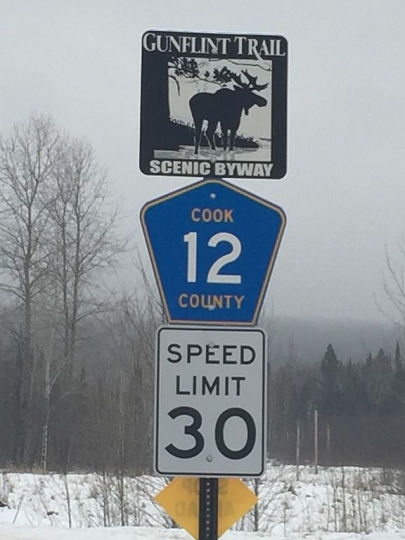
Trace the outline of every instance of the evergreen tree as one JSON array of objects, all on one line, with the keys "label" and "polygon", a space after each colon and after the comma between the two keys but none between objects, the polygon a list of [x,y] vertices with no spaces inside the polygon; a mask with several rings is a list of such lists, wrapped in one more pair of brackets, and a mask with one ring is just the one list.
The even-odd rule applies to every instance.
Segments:
[{"label": "evergreen tree", "polygon": [[329,344],[321,362],[321,373],[322,377],[321,386],[321,410],[329,417],[340,413],[342,406],[342,395],[339,380],[339,375],[341,370],[341,366],[332,345]]}]

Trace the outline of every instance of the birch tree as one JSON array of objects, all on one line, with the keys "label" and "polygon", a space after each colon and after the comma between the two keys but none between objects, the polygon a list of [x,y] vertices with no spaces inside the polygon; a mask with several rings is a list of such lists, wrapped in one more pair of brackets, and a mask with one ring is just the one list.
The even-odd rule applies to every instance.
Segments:
[{"label": "birch tree", "polygon": [[[65,394],[74,395],[78,390],[74,376],[75,360],[80,324],[86,319],[101,313],[106,310],[106,304],[102,299],[103,274],[115,266],[119,256],[125,249],[126,242],[118,237],[117,230],[118,209],[109,207],[109,198],[106,175],[95,159],[91,145],[80,141],[69,140],[58,166],[53,175],[54,182],[50,208],[50,216],[55,234],[55,243],[57,267],[57,288],[60,299],[60,304],[63,333],[62,337],[63,347],[64,384]],[[65,441],[63,446],[65,466],[68,462],[72,442],[73,426],[72,422],[74,402],[68,397],[64,406]]]},{"label": "birch tree", "polygon": [[385,294],[386,308],[379,307],[384,315],[402,331],[405,329],[405,268],[403,262],[405,254],[405,233],[403,233],[397,243],[397,256],[390,254],[386,248],[385,261],[386,265],[385,274],[383,281],[383,289]]},{"label": "birch tree", "polygon": [[21,312],[20,336],[21,340],[16,369],[15,446],[13,458],[15,462],[27,461],[32,433],[32,423],[30,417],[35,370],[35,356],[33,348],[33,319],[34,301],[46,285],[49,268],[49,253],[48,232],[49,214],[45,195],[48,191],[54,169],[60,155],[61,137],[50,118],[32,116],[28,121],[15,125],[11,135],[0,139],[0,290],[7,295],[6,298],[13,298],[16,309]]}]

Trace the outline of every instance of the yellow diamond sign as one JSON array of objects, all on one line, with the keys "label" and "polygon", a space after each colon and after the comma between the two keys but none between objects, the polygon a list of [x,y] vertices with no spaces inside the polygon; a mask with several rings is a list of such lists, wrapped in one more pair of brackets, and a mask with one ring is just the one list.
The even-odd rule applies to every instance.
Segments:
[{"label": "yellow diamond sign", "polygon": [[[154,498],[178,524],[187,531],[196,539],[198,538],[199,522],[198,518],[199,510],[199,478],[177,477],[166,487],[159,493]],[[220,478],[218,484],[218,538],[256,504],[258,500],[257,496],[238,478]]]}]

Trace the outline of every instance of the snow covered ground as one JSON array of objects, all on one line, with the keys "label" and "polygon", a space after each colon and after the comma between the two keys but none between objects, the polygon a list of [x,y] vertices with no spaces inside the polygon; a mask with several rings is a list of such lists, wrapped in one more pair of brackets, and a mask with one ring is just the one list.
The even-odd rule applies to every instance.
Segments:
[{"label": "snow covered ground", "polygon": [[[360,539],[366,532],[369,540],[395,540],[405,537],[405,474],[391,470],[351,468],[320,468],[317,475],[312,467],[301,467],[297,481],[295,467],[274,465],[268,467],[266,474],[259,482],[259,502],[256,517],[252,511],[236,523],[234,529],[222,537],[227,540],[254,540],[267,537],[315,540]],[[166,483],[165,479],[152,477],[126,478],[121,481],[118,477],[92,474],[47,475],[0,472],[0,505],[8,505],[0,508],[0,540],[108,540],[112,539],[163,540],[185,540],[191,538],[185,531],[171,528],[171,520],[153,498]],[[258,528],[255,533],[255,518]]]},{"label": "snow covered ground", "polygon": [[[66,529],[58,530],[47,528],[32,529],[4,528],[0,527],[0,540],[187,540],[191,538],[185,531],[143,527],[135,528],[129,527],[125,528],[103,529]],[[291,540],[365,540],[363,535],[353,533],[311,534],[299,533],[286,536],[276,535],[264,535],[260,533],[251,533],[231,531],[222,536],[222,540],[261,540],[265,538],[270,540],[283,540],[287,538]],[[378,532],[367,535],[366,540],[399,540],[405,538],[405,531],[398,530],[389,532]]]}]

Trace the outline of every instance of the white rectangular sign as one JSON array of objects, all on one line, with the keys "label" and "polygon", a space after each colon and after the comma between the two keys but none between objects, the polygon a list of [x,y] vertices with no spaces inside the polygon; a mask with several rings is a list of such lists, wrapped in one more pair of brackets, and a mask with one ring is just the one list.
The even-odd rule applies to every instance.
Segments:
[{"label": "white rectangular sign", "polygon": [[192,327],[171,327],[161,327],[157,332],[155,427],[155,451],[154,462],[156,472],[163,475],[209,476],[213,477],[232,476],[254,477],[263,474],[266,456],[266,398],[267,380],[266,357],[266,334],[259,329]]}]

